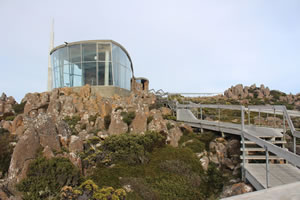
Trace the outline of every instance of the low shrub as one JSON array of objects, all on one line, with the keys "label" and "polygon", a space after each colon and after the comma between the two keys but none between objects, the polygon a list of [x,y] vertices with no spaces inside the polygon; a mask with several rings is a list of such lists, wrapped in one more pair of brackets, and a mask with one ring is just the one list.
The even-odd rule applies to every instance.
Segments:
[{"label": "low shrub", "polygon": [[194,139],[193,141],[186,144],[185,147],[190,148],[193,152],[197,153],[201,153],[202,152],[206,149],[205,147],[206,145],[202,142],[200,140]]},{"label": "low shrub", "polygon": [[136,116],[135,112],[121,112],[121,116],[123,117],[123,122],[127,124],[129,127],[135,117]]},{"label": "low shrub", "polygon": [[14,120],[16,116],[11,115],[13,116],[8,116],[4,118],[4,120],[9,121],[13,121]]},{"label": "low shrub", "polygon": [[13,146],[9,144],[14,141],[15,141],[15,139],[6,129],[0,128],[0,172],[1,170],[2,174],[6,174],[8,171],[13,151]]},{"label": "low shrub", "polygon": [[147,154],[152,151],[156,147],[160,147],[164,146],[166,138],[165,136],[159,133],[153,132],[148,132],[144,135],[130,134],[122,134],[117,136],[115,135],[109,137],[105,139],[101,148],[105,151],[108,151],[112,153],[112,157],[113,161],[122,161],[126,162],[130,164],[143,163],[147,160]]},{"label": "low shrub", "polygon": [[23,102],[22,103],[13,105],[13,107],[12,107],[16,114],[20,114],[24,112],[24,109],[26,102],[27,101]]},{"label": "low shrub", "polygon": [[176,116],[170,115],[163,115],[163,119],[171,120],[176,121],[177,120]]},{"label": "low shrub", "polygon": [[71,129],[73,135],[77,135],[78,133],[76,129],[75,128],[75,127],[80,120],[81,120],[80,116],[74,115],[76,116],[69,117],[71,116],[66,116],[64,119],[64,121],[68,124],[70,129]]},{"label": "low shrub", "polygon": [[149,116],[147,119],[147,125],[153,120],[153,116]]},{"label": "low shrub", "polygon": [[90,116],[89,116],[88,120],[91,124],[91,122],[95,123],[98,116],[96,115],[92,115]]},{"label": "low shrub", "polygon": [[53,158],[48,160],[42,157],[37,158],[37,159],[30,163],[26,178],[22,180],[18,185],[17,183],[17,189],[21,192],[23,192],[23,200],[37,200],[42,199],[53,198],[59,194],[61,188],[66,185],[73,186],[77,186],[80,182],[81,179],[79,170],[75,168],[69,160],[65,158]]},{"label": "low shrub", "polygon": [[171,130],[169,129],[175,128],[173,127],[175,126],[170,123],[168,121],[166,125],[168,130]]}]

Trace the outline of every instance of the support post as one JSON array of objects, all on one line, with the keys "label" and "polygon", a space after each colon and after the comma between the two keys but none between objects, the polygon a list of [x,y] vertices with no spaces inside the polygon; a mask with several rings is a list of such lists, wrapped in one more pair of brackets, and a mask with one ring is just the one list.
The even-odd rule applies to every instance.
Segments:
[{"label": "support post", "polygon": [[245,107],[241,106],[241,137],[242,141],[243,157],[243,166],[241,167],[242,173],[242,179],[245,183],[246,180],[245,175],[245,144],[244,129],[245,125],[244,127],[244,108]]},{"label": "support post", "polygon": [[276,125],[276,111],[274,107],[274,120],[273,118],[274,125],[273,125],[275,129]]},{"label": "support post", "polygon": [[293,148],[295,155],[296,153],[296,138],[297,137],[293,136]]},{"label": "support post", "polygon": [[218,115],[219,121],[220,123],[220,107],[218,110]]},{"label": "support post", "polygon": [[261,125],[261,121],[260,110],[259,111],[259,127]]},{"label": "support post", "polygon": [[200,107],[200,111],[201,119],[202,121],[203,119],[202,107]]},{"label": "support post", "polygon": [[284,111],[283,113],[283,130],[284,136],[285,138],[286,130],[285,117]]},{"label": "support post", "polygon": [[265,145],[266,159],[266,187],[269,188],[269,154],[268,149]]},{"label": "support post", "polygon": [[252,124],[250,122],[250,109],[248,107],[248,125]]}]

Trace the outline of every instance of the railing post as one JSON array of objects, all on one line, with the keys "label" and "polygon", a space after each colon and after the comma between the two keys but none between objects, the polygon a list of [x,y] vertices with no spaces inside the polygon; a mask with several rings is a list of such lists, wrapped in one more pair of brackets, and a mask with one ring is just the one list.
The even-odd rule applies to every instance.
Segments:
[{"label": "railing post", "polygon": [[201,120],[203,120],[202,109],[202,107],[200,107],[200,110]]},{"label": "railing post", "polygon": [[283,129],[284,137],[285,137],[286,132],[285,119],[285,115],[283,111]]},{"label": "railing post", "polygon": [[268,149],[265,145],[266,159],[266,187],[269,188],[269,154]]},{"label": "railing post", "polygon": [[220,123],[220,107],[218,110],[218,115],[219,121]]},{"label": "railing post", "polygon": [[261,125],[261,121],[260,110],[259,111],[259,127]]},{"label": "railing post", "polygon": [[276,125],[276,109],[274,107],[274,117],[273,121],[274,125],[273,125],[275,129]]},{"label": "railing post", "polygon": [[293,136],[293,148],[295,155],[296,153],[296,138],[297,137]]},{"label": "railing post", "polygon": [[244,108],[245,107],[241,106],[241,135],[242,141],[243,157],[243,165],[241,169],[242,173],[242,179],[245,183],[246,180],[245,175],[245,145],[244,130]]},{"label": "railing post", "polygon": [[250,119],[250,109],[248,107],[248,125],[250,125],[251,124]]}]

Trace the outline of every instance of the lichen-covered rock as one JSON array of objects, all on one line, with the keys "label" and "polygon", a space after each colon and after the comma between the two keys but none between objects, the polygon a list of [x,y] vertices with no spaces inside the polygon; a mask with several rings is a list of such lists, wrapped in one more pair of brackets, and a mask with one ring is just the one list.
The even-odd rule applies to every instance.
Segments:
[{"label": "lichen-covered rock", "polygon": [[36,158],[37,152],[40,147],[39,138],[38,133],[33,129],[35,128],[30,128],[25,131],[24,135],[20,138],[14,149],[14,151],[12,155],[8,176],[9,180],[10,180],[14,182],[18,182],[27,176],[26,175],[26,174],[30,161]]},{"label": "lichen-covered rock", "polygon": [[70,152],[79,153],[83,151],[83,142],[80,138],[80,137],[73,135],[70,137],[69,150]]},{"label": "lichen-covered rock", "polygon": [[169,116],[167,115],[172,115],[172,110],[168,108],[164,107],[161,107],[160,110],[162,114],[162,115]]},{"label": "lichen-covered rock", "polygon": [[168,120],[164,120],[160,111],[155,109],[154,109],[150,111],[150,115],[153,119],[152,120],[148,125],[148,130],[151,131],[160,132],[162,131],[166,133],[168,132],[167,127],[167,123],[166,121]]},{"label": "lichen-covered rock", "polygon": [[253,190],[253,188],[249,185],[246,184],[242,182],[241,182],[239,183],[238,183],[228,186],[224,188],[222,193],[220,197],[221,198],[229,197],[231,196],[238,195],[250,192],[254,191]]},{"label": "lichen-covered rock", "polygon": [[131,132],[136,133],[145,133],[147,129],[147,117],[145,113],[146,112],[137,112],[135,117],[131,124],[130,129]]},{"label": "lichen-covered rock", "polygon": [[11,132],[12,134],[16,134],[16,132],[17,128],[24,125],[23,120],[23,114],[19,114],[21,115],[17,115],[13,121],[12,123]]},{"label": "lichen-covered rock", "polygon": [[108,131],[109,135],[118,135],[124,133],[126,133],[128,130],[128,125],[126,123],[125,124],[121,115],[121,110],[117,110],[117,111],[112,112],[111,117],[111,122]]},{"label": "lichen-covered rock", "polygon": [[180,128],[175,125],[175,126],[168,131],[167,136],[167,141],[170,145],[174,147],[178,147],[178,143],[182,135],[183,135],[180,129]]}]

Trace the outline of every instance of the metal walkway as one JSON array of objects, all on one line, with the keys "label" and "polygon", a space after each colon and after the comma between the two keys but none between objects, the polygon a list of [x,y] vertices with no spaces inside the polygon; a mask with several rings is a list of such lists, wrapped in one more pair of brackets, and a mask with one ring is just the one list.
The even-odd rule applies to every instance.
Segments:
[{"label": "metal walkway", "polygon": [[[242,165],[242,177],[244,181],[247,180],[258,190],[287,184],[300,181],[300,170],[297,168],[300,167],[300,156],[287,150],[284,146],[285,142],[284,136],[288,128],[291,132],[294,140],[294,153],[296,149],[296,139],[300,137],[300,132],[295,130],[290,116],[300,116],[300,112],[294,111],[287,111],[285,106],[250,106],[246,109],[244,106],[226,105],[207,105],[190,103],[188,104],[180,104],[176,103],[176,113],[178,121],[182,121],[193,127],[209,130],[218,131],[224,133],[232,134],[241,136],[242,153],[241,158],[243,162]],[[275,115],[281,115],[284,123],[282,128],[265,127],[253,125],[250,124],[250,111],[259,113],[259,118],[262,113],[271,113]],[[241,123],[237,124],[220,121],[220,109],[239,110],[241,111],[240,119]],[[206,108],[219,110],[219,121],[212,121],[204,120],[202,115],[203,109],[208,109]],[[248,120],[249,124],[245,126],[245,112],[247,112],[249,118]],[[196,118],[191,110],[195,111],[201,115],[200,119]],[[251,163],[252,160],[262,160],[266,163]]]}]

